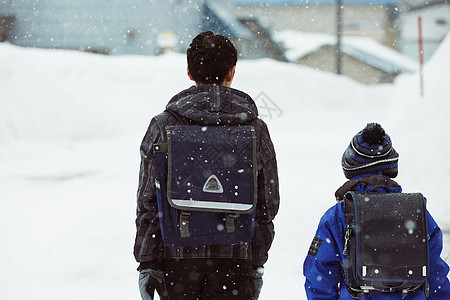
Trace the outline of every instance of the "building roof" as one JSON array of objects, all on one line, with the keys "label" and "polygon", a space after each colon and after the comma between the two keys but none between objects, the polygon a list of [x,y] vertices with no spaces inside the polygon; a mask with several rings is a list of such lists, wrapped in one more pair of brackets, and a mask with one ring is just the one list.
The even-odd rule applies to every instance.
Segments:
[{"label": "building roof", "polygon": [[[382,70],[388,73],[392,74],[404,72],[412,72],[417,70],[417,64],[414,62],[406,58],[398,52],[382,45],[372,39],[351,37],[353,38],[344,38],[342,45],[342,52],[378,69]],[[331,46],[335,46],[335,42],[329,45]]]},{"label": "building roof", "polygon": [[[362,37],[344,37],[341,43],[341,51],[346,54],[388,73],[413,72],[418,69],[418,63],[412,60],[399,52],[385,46],[370,38]],[[320,49],[323,46],[336,47],[336,37],[330,35],[298,32],[287,30],[281,32],[276,35],[276,39],[282,43],[286,49],[286,56],[291,61],[296,61],[305,56]]]},{"label": "building roof", "polygon": [[227,3],[220,1],[205,1],[205,8],[204,12],[206,19],[204,19],[204,30],[211,30],[217,33],[220,33],[224,35],[232,38],[251,39],[253,38],[252,34],[246,27],[241,24],[232,10],[227,8]]},{"label": "building roof", "polygon": [[428,8],[433,6],[446,5],[450,5],[450,0],[402,0],[402,4],[407,7],[408,10],[419,10]]},{"label": "building roof", "polygon": [[[338,1],[334,0],[234,0],[237,5],[313,5],[334,4]],[[375,4],[394,4],[398,3],[398,0],[342,0],[343,4],[370,4],[368,5]]]}]

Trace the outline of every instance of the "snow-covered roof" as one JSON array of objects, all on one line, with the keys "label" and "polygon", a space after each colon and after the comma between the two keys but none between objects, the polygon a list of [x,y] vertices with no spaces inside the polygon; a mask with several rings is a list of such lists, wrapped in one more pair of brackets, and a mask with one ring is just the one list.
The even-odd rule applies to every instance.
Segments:
[{"label": "snow-covered roof", "polygon": [[[419,64],[397,51],[383,45],[371,38],[361,37],[344,37],[341,42],[341,51],[346,54],[365,62],[368,64],[390,73],[397,73],[403,71],[413,72],[417,70]],[[302,57],[319,49],[324,46],[336,46],[336,37],[331,35],[299,32],[290,30],[286,30],[276,34],[275,38],[284,45],[286,58],[291,61],[296,61]]]},{"label": "snow-covered roof", "polygon": [[214,14],[217,19],[215,22],[210,23],[211,28],[207,28],[217,32],[219,32],[226,35],[239,38],[248,39],[252,39],[252,35],[250,31],[240,23],[233,12],[233,10],[226,6],[228,5],[227,1],[206,1],[205,4],[207,9],[209,9],[210,13]]},{"label": "snow-covered roof", "polygon": [[347,54],[359,59],[373,66],[390,73],[396,73],[404,71],[411,72],[418,70],[418,63],[399,52],[383,45],[371,38],[359,37],[344,37],[342,45],[342,51]]}]

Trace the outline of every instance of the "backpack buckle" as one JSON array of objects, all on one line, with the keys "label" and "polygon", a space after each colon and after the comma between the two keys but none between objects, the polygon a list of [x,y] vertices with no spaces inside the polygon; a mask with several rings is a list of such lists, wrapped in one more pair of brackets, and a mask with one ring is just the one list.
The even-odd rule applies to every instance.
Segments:
[{"label": "backpack buckle", "polygon": [[182,211],[180,214],[180,233],[182,238],[186,238],[190,236],[189,229],[189,225],[191,213],[189,212]]},{"label": "backpack buckle", "polygon": [[235,220],[238,216],[237,214],[233,213],[229,213],[225,215],[227,216],[226,217],[225,224],[227,233],[232,233],[236,231],[235,224]]},{"label": "backpack buckle", "polygon": [[352,231],[352,228],[349,226],[347,226],[347,227],[344,240],[344,244],[343,255],[347,255],[348,245]]}]

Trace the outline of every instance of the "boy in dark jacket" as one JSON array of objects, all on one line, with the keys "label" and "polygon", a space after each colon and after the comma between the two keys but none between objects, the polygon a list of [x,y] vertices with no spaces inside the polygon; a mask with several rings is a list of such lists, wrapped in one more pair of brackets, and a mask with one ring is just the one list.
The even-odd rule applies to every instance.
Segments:
[{"label": "boy in dark jacket", "polygon": [[[137,199],[137,216],[136,221],[137,231],[134,249],[135,258],[139,263],[140,278],[139,283],[143,300],[152,299],[155,288],[163,300],[167,295],[171,299],[257,299],[261,288],[263,267],[268,257],[268,252],[274,237],[274,229],[273,220],[278,211],[279,201],[277,166],[274,148],[266,125],[258,116],[256,105],[249,95],[230,87],[234,75],[237,58],[237,52],[234,46],[226,37],[207,31],[195,37],[187,50],[188,76],[196,85],[175,95],[167,104],[166,109],[172,112],[165,111],[152,119],[141,145],[141,161]],[[180,125],[180,117],[186,124],[199,125],[249,125],[254,127],[257,137],[257,162],[258,174],[257,185],[258,189],[254,235],[250,243],[188,247],[168,247],[163,244],[159,222],[155,183],[155,162],[152,150],[153,144],[163,143],[167,141],[165,126]]]},{"label": "boy in dark jacket", "polygon": [[[375,192],[387,189],[398,194],[402,191],[401,186],[391,178],[396,178],[398,171],[398,154],[392,146],[391,139],[379,124],[372,123],[367,125],[364,129],[354,136],[342,157],[342,167],[345,175],[349,180],[335,192],[338,203],[327,211],[321,219],[312,244],[304,263],[303,271],[306,278],[305,287],[308,299],[354,299],[347,288],[342,270],[344,245],[345,225],[344,207],[343,198],[346,192],[350,191],[367,192]],[[429,291],[425,292],[425,284],[415,291],[406,293],[399,292],[387,293],[376,292],[362,293],[354,296],[364,299],[450,299],[450,285],[447,275],[450,267],[440,258],[443,245],[442,232],[429,213],[426,213],[429,241],[429,275],[428,279]]]}]

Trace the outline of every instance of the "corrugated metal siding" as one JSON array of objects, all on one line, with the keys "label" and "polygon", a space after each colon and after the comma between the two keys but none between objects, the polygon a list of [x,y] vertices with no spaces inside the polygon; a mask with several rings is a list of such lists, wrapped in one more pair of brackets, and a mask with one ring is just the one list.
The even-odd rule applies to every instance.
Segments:
[{"label": "corrugated metal siding", "polygon": [[161,31],[170,30],[180,37],[181,43],[177,44],[178,51],[187,48],[185,38],[190,39],[201,30],[201,5],[205,0],[200,0],[187,2],[183,1],[117,0],[60,0],[8,1],[2,0],[2,10],[16,16],[17,21],[11,35],[11,42],[18,45],[24,46],[48,48],[89,49],[102,51],[104,50],[112,54],[153,54],[157,51],[156,38]]}]

